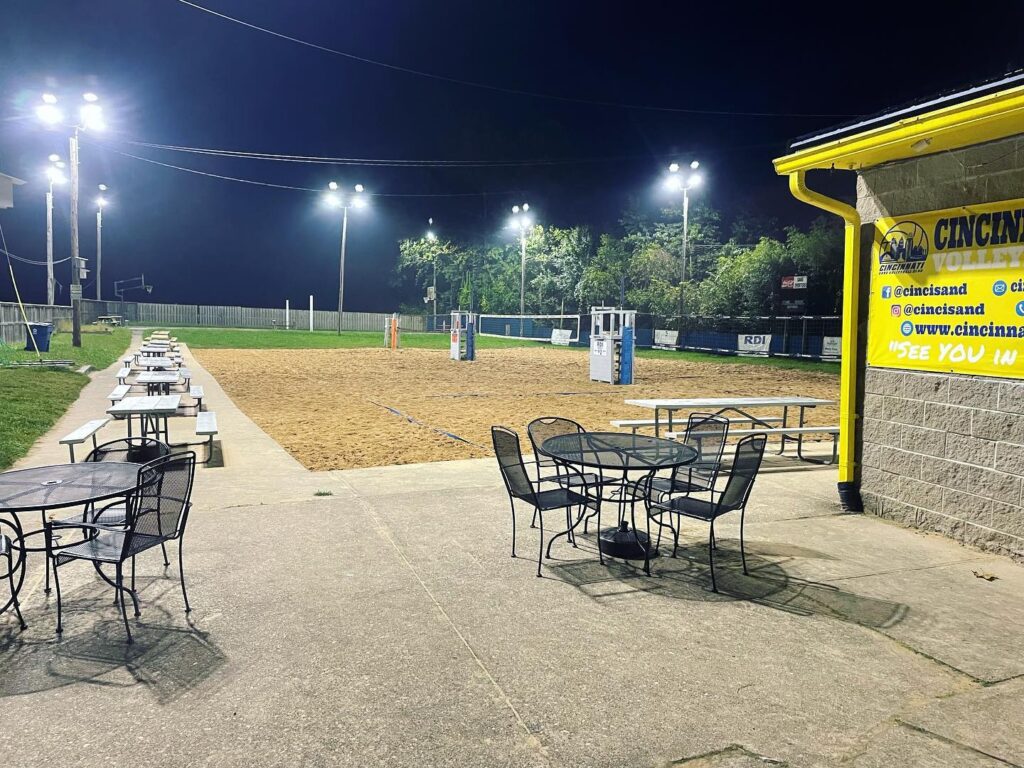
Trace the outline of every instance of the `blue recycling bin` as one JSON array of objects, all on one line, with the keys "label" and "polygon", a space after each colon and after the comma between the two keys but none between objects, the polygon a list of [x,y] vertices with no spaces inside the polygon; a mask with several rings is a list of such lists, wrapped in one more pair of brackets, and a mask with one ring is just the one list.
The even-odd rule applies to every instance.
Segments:
[{"label": "blue recycling bin", "polygon": [[48,352],[53,328],[52,323],[28,323],[26,331],[26,351],[36,351],[37,347],[39,352]]}]

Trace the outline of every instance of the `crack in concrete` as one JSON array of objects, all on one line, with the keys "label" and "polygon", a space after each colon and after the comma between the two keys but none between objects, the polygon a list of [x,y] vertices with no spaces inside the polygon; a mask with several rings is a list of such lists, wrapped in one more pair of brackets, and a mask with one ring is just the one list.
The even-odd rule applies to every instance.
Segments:
[{"label": "crack in concrete", "polygon": [[748,757],[763,763],[767,766],[778,766],[782,768],[787,768],[789,764],[783,761],[761,755],[739,744],[732,744],[726,747],[697,755],[683,758],[666,764],[668,766],[678,766],[682,768],[713,768],[714,763],[709,761],[717,761],[717,758],[726,758],[736,756]]},{"label": "crack in concrete", "polygon": [[941,735],[923,727],[905,721],[897,717],[894,721],[900,726],[958,748],[996,761],[1011,768],[1024,768],[1021,764],[1010,761],[985,751],[948,737]]}]

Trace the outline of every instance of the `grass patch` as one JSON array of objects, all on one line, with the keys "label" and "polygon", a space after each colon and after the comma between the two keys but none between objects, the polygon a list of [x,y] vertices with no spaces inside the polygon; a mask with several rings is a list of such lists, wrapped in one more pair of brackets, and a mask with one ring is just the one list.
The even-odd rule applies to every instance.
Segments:
[{"label": "grass patch", "polygon": [[2,369],[0,375],[0,469],[5,469],[26,454],[36,440],[50,429],[76,399],[89,379],[84,375],[64,370],[40,369]]},{"label": "grass patch", "polygon": [[642,349],[637,351],[637,356],[642,358],[663,359],[669,359],[693,362],[713,362],[717,363],[762,366],[783,369],[800,370],[827,373],[839,376],[840,370],[839,363],[780,357],[764,357],[729,355],[720,355],[711,353],[652,349]]},{"label": "grass patch", "polygon": [[[72,360],[77,368],[87,364],[98,370],[105,369],[118,359],[128,348],[131,338],[131,330],[126,328],[111,328],[104,326],[87,326],[82,328],[82,346],[78,348],[72,347],[72,335],[69,331],[56,333],[51,337],[50,352],[41,354],[44,360]],[[4,357],[10,361],[33,361],[37,360],[35,352],[24,351],[20,345],[14,349],[10,347],[4,350]]]},{"label": "grass patch", "polygon": [[[383,348],[383,331],[346,331],[339,335],[334,331],[265,330],[200,328],[175,328],[170,330],[172,335],[193,349],[213,348],[250,349]],[[424,333],[402,332],[401,345],[408,348],[447,349],[451,339],[447,333]],[[544,343],[514,339],[487,337],[477,337],[477,349],[486,349],[529,346]]]},{"label": "grass patch", "polygon": [[327,490],[318,490],[314,492],[314,496],[319,497],[324,497],[333,496],[333,491]]}]

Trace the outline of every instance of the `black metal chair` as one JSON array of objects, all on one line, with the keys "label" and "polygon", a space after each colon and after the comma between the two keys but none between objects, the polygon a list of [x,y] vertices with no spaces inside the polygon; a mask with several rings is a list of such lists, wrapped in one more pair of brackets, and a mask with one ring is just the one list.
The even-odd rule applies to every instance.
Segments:
[{"label": "black metal chair", "polygon": [[729,420],[723,416],[707,413],[690,413],[683,443],[697,449],[698,458],[693,463],[676,468],[670,476],[654,477],[651,483],[651,489],[660,496],[659,501],[664,501],[666,496],[704,492],[714,489],[720,469],[729,427]]},{"label": "black metal chair", "polygon": [[[134,559],[140,553],[171,540],[178,540],[179,572],[186,613],[190,611],[184,577],[182,540],[191,506],[190,499],[196,463],[196,453],[189,451],[164,456],[140,467],[137,487],[124,503],[125,516],[120,524],[79,520],[49,521],[46,526],[47,556],[53,570],[57,596],[58,617],[57,634],[62,632],[62,609],[58,569],[72,560],[85,560],[93,563],[100,576],[116,590],[129,643],[132,639],[127,617],[125,592],[132,598],[136,616],[140,615],[138,599],[134,586]],[[86,541],[60,549],[54,549],[55,532],[83,528],[89,535]],[[124,586],[124,563],[132,560],[132,586]],[[111,579],[103,572],[101,565],[115,565],[115,579]],[[104,509],[99,509],[94,518],[102,521]]]},{"label": "black metal chair", "polygon": [[519,435],[515,432],[502,426],[492,426],[491,431],[494,449],[505,486],[509,496],[512,515],[512,557],[516,557],[516,524],[515,503],[517,499],[533,506],[536,518],[540,520],[540,537],[537,576],[541,577],[541,567],[544,554],[544,529],[543,512],[555,509],[564,509],[569,540],[575,547],[575,539],[571,532],[572,524],[570,515],[572,507],[580,507],[580,515],[584,507],[592,507],[600,502],[588,496],[587,491],[589,487],[584,476],[572,467],[566,467],[566,473],[574,473],[578,477],[573,487],[583,491],[574,490],[566,484],[554,489],[541,491],[538,482],[531,481],[523,459]]},{"label": "black metal chair", "polygon": [[585,428],[577,422],[563,417],[542,417],[533,420],[526,427],[535,458],[538,483],[556,483],[563,486],[572,487],[581,485],[596,486],[606,482],[603,477],[595,473],[567,473],[557,462],[541,453],[540,448],[546,439],[567,434],[581,434],[586,432]]},{"label": "black metal chair", "polygon": [[[171,448],[164,442],[148,437],[128,437],[118,439],[99,445],[90,452],[85,459],[86,462],[126,462],[144,464],[171,454]],[[107,524],[123,524],[125,517],[125,511],[123,502],[105,506],[99,515],[91,506],[87,507],[81,519],[85,521]],[[165,568],[170,565],[165,542],[160,542]],[[73,522],[75,518],[67,518],[61,522]]]},{"label": "black metal chair", "polygon": [[[6,577],[9,583],[11,595],[10,604],[14,609],[20,625],[20,629],[24,630],[27,626],[21,613],[15,581],[15,572],[24,566],[24,552],[19,550],[16,556],[14,552],[13,539],[22,540],[22,528],[17,518],[0,518],[0,558],[6,559],[6,573],[0,575],[0,579]],[[3,526],[7,525],[12,530],[13,537],[3,532]]]},{"label": "black metal chair", "polygon": [[[647,494],[647,512],[661,526],[660,516],[668,514],[669,518],[668,527],[674,531],[673,557],[678,549],[679,530],[682,516],[709,522],[709,559],[713,592],[717,592],[714,567],[715,536],[714,531],[715,520],[728,512],[740,511],[740,548],[744,575],[748,573],[744,548],[744,530],[745,508],[762,461],[767,439],[766,435],[756,434],[744,438],[737,444],[735,455],[724,489],[719,492],[712,489],[708,500],[690,496],[677,496],[665,502],[653,501],[651,492]],[[676,526],[672,526],[670,518],[676,516]]]}]

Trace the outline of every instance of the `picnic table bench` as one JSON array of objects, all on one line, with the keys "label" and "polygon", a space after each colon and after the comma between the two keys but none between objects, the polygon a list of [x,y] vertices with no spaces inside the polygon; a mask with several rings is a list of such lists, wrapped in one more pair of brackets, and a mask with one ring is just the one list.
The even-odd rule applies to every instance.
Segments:
[{"label": "picnic table bench", "polygon": [[[776,436],[782,440],[782,449],[779,453],[783,452],[786,440],[796,441],[797,447],[797,455],[801,460],[813,463],[821,463],[832,464],[836,463],[838,454],[838,438],[841,429],[837,426],[802,426],[798,427],[755,428],[734,430],[729,429],[728,437],[743,437],[755,434],[763,434],[769,437]],[[804,456],[802,452],[803,448],[803,439],[805,435],[831,435],[833,439],[833,448],[831,461],[822,461]],[[687,436],[685,432],[668,432],[665,436],[670,439],[681,439]],[[700,432],[694,433],[699,436]]]},{"label": "picnic table bench", "polygon": [[[610,422],[611,425],[619,429],[630,429],[635,434],[639,429],[653,427],[657,425],[656,419],[617,419]],[[782,416],[765,416],[753,418],[749,417],[729,417],[730,424],[743,423],[752,423],[756,420],[757,422],[765,424],[782,422]]]},{"label": "picnic table bench", "polygon": [[71,463],[75,463],[75,457],[74,450],[75,446],[80,444],[92,437],[93,447],[97,447],[96,433],[106,425],[110,420],[106,418],[101,418],[90,421],[70,433],[59,440],[60,445],[68,445]]},{"label": "picnic table bench", "polygon": [[209,411],[202,411],[197,414],[196,428],[195,431],[197,436],[206,436],[207,454],[204,464],[209,462],[213,455],[214,438],[218,433],[218,427],[215,412]]}]

